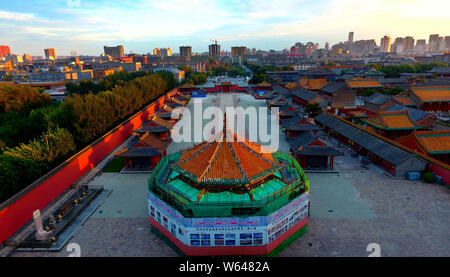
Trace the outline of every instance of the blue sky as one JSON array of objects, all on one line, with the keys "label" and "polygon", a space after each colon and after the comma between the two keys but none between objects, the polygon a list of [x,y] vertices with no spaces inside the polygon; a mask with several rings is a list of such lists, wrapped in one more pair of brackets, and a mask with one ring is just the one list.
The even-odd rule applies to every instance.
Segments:
[{"label": "blue sky", "polygon": [[69,55],[73,49],[80,54],[97,55],[103,52],[103,45],[123,44],[126,52],[145,53],[150,52],[157,47],[170,47],[177,53],[179,45],[191,45],[194,52],[205,52],[211,39],[217,39],[224,49],[239,45],[265,50],[274,49],[280,50],[291,46],[296,42],[319,41],[321,48],[328,40],[331,44],[346,40],[349,31],[355,31],[355,40],[376,38],[377,44],[383,35],[388,34],[392,37],[412,35],[416,38],[428,38],[429,34],[450,35],[450,1],[446,0],[292,0],[275,1],[263,0],[188,0],[79,0],[81,5],[77,6],[77,0],[0,0],[0,44],[9,45],[13,53],[22,54],[43,55],[43,49],[49,47],[56,48],[57,55]]}]

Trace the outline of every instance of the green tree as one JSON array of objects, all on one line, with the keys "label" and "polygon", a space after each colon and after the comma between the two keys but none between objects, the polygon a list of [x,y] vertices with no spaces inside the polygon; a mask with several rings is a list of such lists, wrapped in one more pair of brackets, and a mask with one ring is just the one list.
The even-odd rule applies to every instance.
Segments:
[{"label": "green tree", "polygon": [[309,103],[305,110],[310,116],[311,117],[315,117],[321,114],[322,113],[322,109],[318,103]]}]

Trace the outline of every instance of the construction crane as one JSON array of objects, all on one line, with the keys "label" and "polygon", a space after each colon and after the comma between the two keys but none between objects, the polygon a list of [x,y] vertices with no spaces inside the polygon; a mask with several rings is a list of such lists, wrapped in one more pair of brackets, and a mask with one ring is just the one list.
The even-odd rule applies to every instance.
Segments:
[{"label": "construction crane", "polygon": [[209,40],[216,43],[214,44],[217,44],[218,40],[214,39]]}]

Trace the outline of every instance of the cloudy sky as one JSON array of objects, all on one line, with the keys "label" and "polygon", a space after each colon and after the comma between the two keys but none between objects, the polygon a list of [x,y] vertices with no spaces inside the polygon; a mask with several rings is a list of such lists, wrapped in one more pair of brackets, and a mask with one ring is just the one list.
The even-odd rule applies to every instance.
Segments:
[{"label": "cloudy sky", "polygon": [[194,52],[205,52],[211,40],[218,40],[224,50],[236,45],[267,50],[288,48],[296,42],[319,41],[321,48],[327,40],[332,44],[346,40],[349,31],[355,31],[355,40],[364,39],[376,39],[378,44],[383,35],[388,34],[393,37],[412,35],[416,38],[428,38],[429,34],[450,35],[450,0],[444,0],[265,0],[121,0],[0,0],[0,44],[10,45],[12,53],[21,54],[43,55],[43,48],[54,47],[58,55],[68,55],[74,50],[83,55],[97,55],[103,52],[103,45],[124,44],[125,52],[146,53],[157,47],[170,47],[177,53],[179,45],[191,45]]}]

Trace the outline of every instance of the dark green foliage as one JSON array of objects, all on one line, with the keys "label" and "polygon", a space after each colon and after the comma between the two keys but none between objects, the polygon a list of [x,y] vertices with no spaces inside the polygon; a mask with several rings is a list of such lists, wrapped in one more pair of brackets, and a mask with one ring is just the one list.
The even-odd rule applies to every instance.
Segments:
[{"label": "dark green foliage", "polygon": [[189,74],[189,78],[188,76],[184,81],[184,82],[188,82],[194,85],[201,85],[206,83],[207,77],[208,77],[206,73],[198,72],[193,72]]},{"label": "dark green foliage", "polygon": [[395,78],[399,77],[398,73],[424,73],[434,68],[435,67],[445,67],[449,66],[445,63],[429,63],[425,64],[419,63],[416,63],[412,64],[408,64],[392,65],[382,66],[378,65],[374,65],[374,68],[386,74],[385,77],[388,78]]},{"label": "dark green foliage", "polygon": [[[74,84],[70,85],[73,94],[62,103],[52,103],[47,94],[41,94],[39,90],[23,87],[0,87],[0,152],[0,188],[0,203],[10,197],[62,162],[70,156],[110,130],[116,125],[169,90],[176,86],[177,82],[172,73],[164,71],[150,74],[146,72],[128,73],[117,73],[98,83],[86,81],[79,85]],[[110,88],[104,91],[100,88]]]},{"label": "dark green foliage", "polygon": [[124,167],[124,159],[121,157],[115,157],[112,161],[107,164],[103,169],[103,172],[120,172]]},{"label": "dark green foliage", "polygon": [[11,112],[21,112],[19,113],[27,114],[33,109],[41,107],[48,105],[51,101],[50,96],[45,93],[41,93],[38,89],[25,86],[0,86],[0,113]]},{"label": "dark green foliage", "polygon": [[322,113],[322,109],[319,104],[315,103],[309,103],[305,110],[310,116],[311,117],[315,117],[321,114]]},{"label": "dark green foliage", "polygon": [[423,180],[427,183],[434,183],[436,180],[436,178],[434,174],[430,172],[425,172],[423,176]]},{"label": "dark green foliage", "polygon": [[121,71],[110,75],[98,82],[94,82],[93,80],[84,80],[79,82],[79,84],[75,83],[66,83],[66,90],[68,94],[78,94],[82,95],[91,93],[96,94],[102,91],[110,90],[117,86],[123,86],[135,79],[146,76],[150,74],[149,72],[143,71],[129,73],[125,71]]},{"label": "dark green foliage", "polygon": [[31,183],[36,180],[36,178],[44,174],[46,171],[45,165],[37,161],[15,157],[7,155],[2,154],[0,157],[0,203],[1,203],[20,191]]}]

